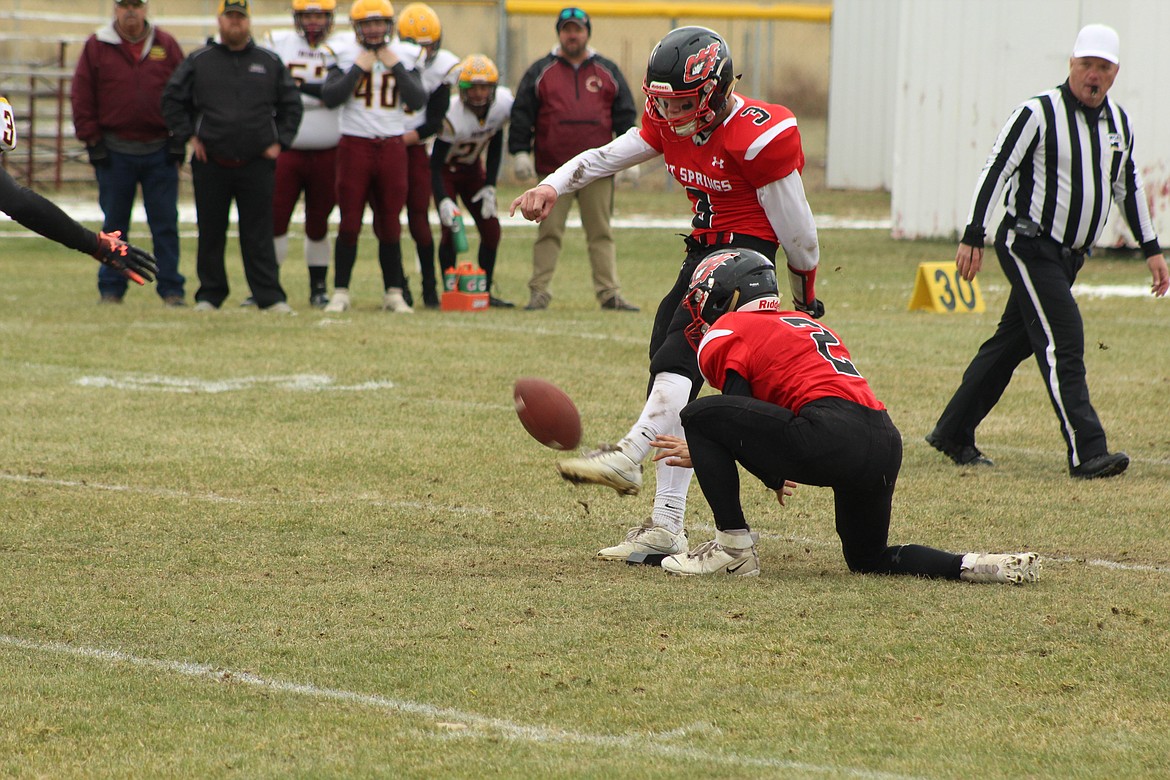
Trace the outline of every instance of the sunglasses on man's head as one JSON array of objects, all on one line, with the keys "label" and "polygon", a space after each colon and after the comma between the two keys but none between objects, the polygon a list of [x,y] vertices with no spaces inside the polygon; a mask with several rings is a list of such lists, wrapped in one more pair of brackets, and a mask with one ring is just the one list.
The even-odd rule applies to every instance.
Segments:
[{"label": "sunglasses on man's head", "polygon": [[581,19],[586,18],[586,12],[579,8],[566,8],[560,12],[560,20]]}]

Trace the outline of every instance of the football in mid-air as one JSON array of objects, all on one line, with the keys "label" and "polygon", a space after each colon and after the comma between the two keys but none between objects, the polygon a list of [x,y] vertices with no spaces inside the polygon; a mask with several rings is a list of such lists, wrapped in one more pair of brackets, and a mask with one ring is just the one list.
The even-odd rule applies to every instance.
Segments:
[{"label": "football in mid-air", "polygon": [[522,377],[514,383],[514,403],[516,412],[525,429],[540,443],[553,449],[571,450],[577,447],[581,438],[582,430],[579,412],[567,394],[553,383],[534,377]]}]

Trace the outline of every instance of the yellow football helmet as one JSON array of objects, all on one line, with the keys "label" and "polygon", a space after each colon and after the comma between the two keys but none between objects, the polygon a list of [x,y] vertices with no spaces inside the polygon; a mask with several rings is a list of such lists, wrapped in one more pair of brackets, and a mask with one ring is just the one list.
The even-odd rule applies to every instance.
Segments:
[{"label": "yellow football helmet", "polygon": [[437,46],[441,38],[441,25],[438,15],[431,7],[424,3],[410,3],[402,12],[398,19],[397,26],[398,35],[403,40],[412,42],[424,47]]},{"label": "yellow football helmet", "polygon": [[[499,81],[499,71],[494,62],[484,54],[473,54],[466,57],[460,64],[458,83],[462,103],[480,114],[494,102],[496,88]],[[477,89],[473,94],[472,87],[487,86],[488,90]]]},{"label": "yellow football helmet", "polygon": [[[375,48],[388,42],[389,33],[392,28],[394,20],[394,8],[389,0],[355,0],[350,10],[350,19],[359,43],[368,48]],[[380,39],[372,34],[367,34],[362,30],[369,22],[383,21],[387,27],[386,33]]]},{"label": "yellow football helmet", "polygon": [[[337,4],[336,0],[292,0],[292,6],[295,29],[304,36],[310,45],[315,47],[328,37],[332,29],[334,18],[334,13]],[[326,18],[324,25],[318,24],[315,20],[307,23],[304,17],[309,14],[324,14]]]}]

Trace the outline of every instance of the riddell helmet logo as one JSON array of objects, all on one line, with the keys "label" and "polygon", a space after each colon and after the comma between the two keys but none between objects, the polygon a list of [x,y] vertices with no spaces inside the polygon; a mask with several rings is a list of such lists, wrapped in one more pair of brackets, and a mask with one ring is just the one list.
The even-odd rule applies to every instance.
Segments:
[{"label": "riddell helmet logo", "polygon": [[718,60],[719,42],[713,42],[697,53],[687,58],[684,70],[684,84],[707,79],[713,70]]}]

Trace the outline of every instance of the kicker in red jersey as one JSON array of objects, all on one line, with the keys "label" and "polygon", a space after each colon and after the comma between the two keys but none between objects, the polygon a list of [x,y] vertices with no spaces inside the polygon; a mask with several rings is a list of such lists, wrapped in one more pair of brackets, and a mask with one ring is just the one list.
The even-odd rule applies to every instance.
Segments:
[{"label": "kicker in red jersey", "polygon": [[777,238],[757,197],[757,189],[803,169],[805,162],[795,118],[786,107],[734,95],[735,108],[728,119],[713,129],[710,139],[698,146],[689,138],[671,137],[652,121],[644,121],[640,132],[644,140],[662,154],[668,171],[685,188],[692,205],[692,226],[696,233],[729,231],[756,236],[774,242]]}]

